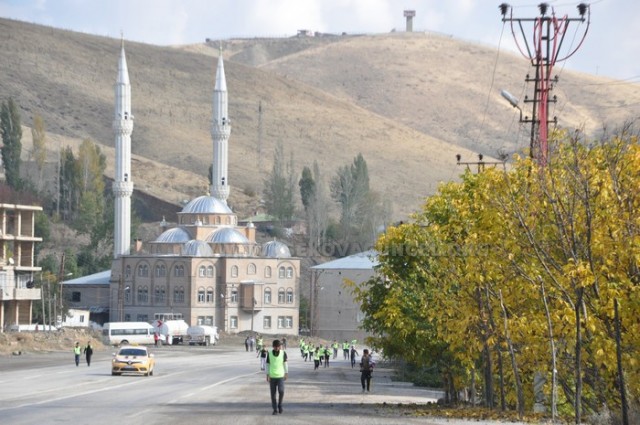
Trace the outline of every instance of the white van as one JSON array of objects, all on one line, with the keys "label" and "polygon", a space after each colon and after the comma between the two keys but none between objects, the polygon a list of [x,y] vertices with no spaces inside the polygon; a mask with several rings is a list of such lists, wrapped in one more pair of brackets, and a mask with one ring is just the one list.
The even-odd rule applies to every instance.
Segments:
[{"label": "white van", "polygon": [[130,344],[154,344],[154,329],[148,322],[108,322],[103,325],[102,336],[103,334],[103,343],[113,345]]}]

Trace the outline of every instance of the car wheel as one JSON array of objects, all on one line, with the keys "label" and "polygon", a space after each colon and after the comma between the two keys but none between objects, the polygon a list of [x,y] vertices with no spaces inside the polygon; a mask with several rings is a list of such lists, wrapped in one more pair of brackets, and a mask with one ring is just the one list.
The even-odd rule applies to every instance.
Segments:
[{"label": "car wheel", "polygon": [[121,375],[121,373],[113,372],[112,371],[112,376],[117,376]]},{"label": "car wheel", "polygon": [[149,373],[150,376],[153,376],[153,371],[154,373],[153,368]]},{"label": "car wheel", "polygon": [[125,345],[129,344],[128,340],[124,339],[126,340],[122,340],[120,343],[120,345]]}]

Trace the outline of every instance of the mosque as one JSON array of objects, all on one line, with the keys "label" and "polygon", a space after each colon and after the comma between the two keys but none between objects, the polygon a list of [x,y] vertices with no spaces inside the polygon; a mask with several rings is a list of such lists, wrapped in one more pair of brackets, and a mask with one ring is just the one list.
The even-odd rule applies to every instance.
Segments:
[{"label": "mosque", "polygon": [[299,325],[300,260],[292,257],[285,243],[273,240],[262,245],[256,242],[255,225],[239,226],[237,217],[227,204],[230,188],[228,176],[228,145],[231,128],[228,112],[228,99],[222,51],[219,55],[213,97],[213,115],[211,129],[213,149],[211,194],[192,199],[177,215],[177,226],[166,230],[153,241],[131,243],[131,196],[133,192],[133,176],[131,168],[131,136],[134,125],[131,88],[123,42],[121,48],[115,92],[115,114],[113,125],[115,136],[116,157],[113,190],[115,199],[114,234],[114,254],[109,279],[109,321],[141,321],[152,322],[157,319],[182,318],[191,325],[203,324],[217,326],[219,330],[231,333],[246,331],[271,334],[297,334]]}]

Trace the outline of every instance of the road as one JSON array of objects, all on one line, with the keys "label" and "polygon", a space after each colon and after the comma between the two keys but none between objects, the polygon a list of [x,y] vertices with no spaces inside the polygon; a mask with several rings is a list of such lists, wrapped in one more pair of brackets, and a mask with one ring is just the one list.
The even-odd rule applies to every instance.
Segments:
[{"label": "road", "polygon": [[[253,425],[274,422],[264,373],[259,370],[259,359],[242,348],[230,347],[205,347],[170,346],[151,348],[157,362],[154,376],[110,376],[111,351],[95,353],[91,368],[83,364],[76,368],[72,353],[31,354],[0,359],[0,417],[3,424],[19,425],[72,424],[76,425],[187,424]],[[287,424],[323,425],[364,424],[454,424],[433,419],[401,417],[393,409],[379,404],[418,403],[434,402],[442,394],[391,381],[391,371],[375,370],[371,394],[362,394],[357,369],[352,369],[348,361],[337,359],[329,367],[314,371],[311,363],[302,361],[298,351],[289,349],[289,370],[283,414],[277,416],[277,422]]]}]

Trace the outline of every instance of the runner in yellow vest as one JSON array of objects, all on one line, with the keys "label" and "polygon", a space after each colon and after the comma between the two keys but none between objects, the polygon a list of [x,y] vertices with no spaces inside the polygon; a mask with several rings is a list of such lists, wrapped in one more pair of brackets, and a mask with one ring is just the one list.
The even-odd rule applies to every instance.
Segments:
[{"label": "runner in yellow vest", "polygon": [[[270,392],[273,411],[273,416],[283,412],[282,404],[285,390],[285,382],[288,376],[288,370],[287,355],[285,351],[281,349],[281,342],[277,339],[273,341],[273,349],[268,352],[267,361],[267,371],[266,378],[270,385]],[[276,389],[278,392],[278,399],[276,402]]]}]

